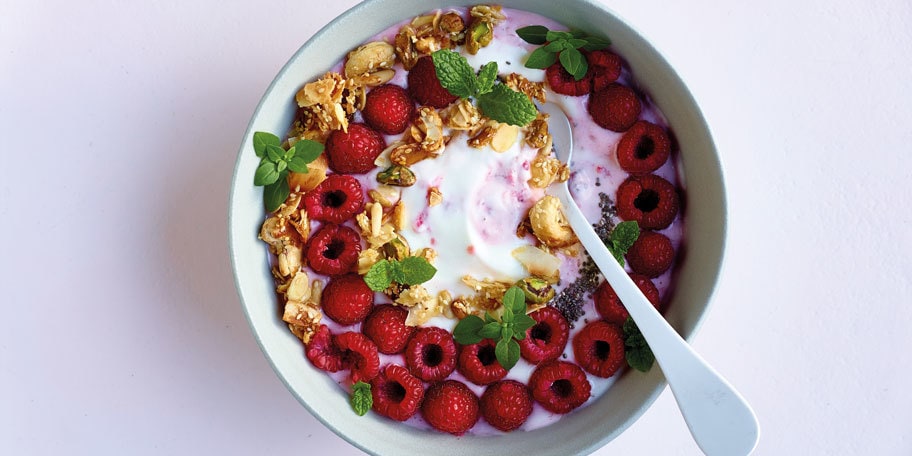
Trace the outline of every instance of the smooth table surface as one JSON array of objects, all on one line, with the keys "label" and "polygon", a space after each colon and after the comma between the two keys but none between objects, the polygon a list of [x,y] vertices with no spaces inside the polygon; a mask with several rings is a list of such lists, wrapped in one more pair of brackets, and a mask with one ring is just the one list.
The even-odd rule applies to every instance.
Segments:
[{"label": "smooth table surface", "polygon": [[[239,143],[254,108],[275,73],[308,37],[355,2],[211,2],[82,2],[0,1],[0,126],[4,137],[0,173],[0,294],[4,310],[0,338],[0,455],[104,454],[361,454],[318,422],[285,389],[254,342],[235,292],[228,260],[226,222],[228,187]],[[724,275],[709,315],[695,340],[695,348],[747,397],[759,416],[763,432],[756,454],[912,455],[912,358],[906,352],[912,344],[912,64],[912,3],[904,0],[811,2],[675,2],[619,0],[606,3],[654,43],[690,86],[712,128],[723,159],[729,192],[730,232]],[[667,389],[637,423],[595,454],[699,455]]]}]

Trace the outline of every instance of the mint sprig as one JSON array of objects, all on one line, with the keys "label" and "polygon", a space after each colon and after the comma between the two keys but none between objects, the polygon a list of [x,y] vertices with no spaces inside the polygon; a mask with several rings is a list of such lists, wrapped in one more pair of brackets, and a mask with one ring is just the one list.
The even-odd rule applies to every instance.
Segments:
[{"label": "mint sprig", "polygon": [[525,126],[537,117],[538,111],[529,97],[497,82],[498,68],[496,62],[490,62],[482,66],[477,74],[463,55],[448,49],[435,51],[431,54],[437,76],[442,86],[453,95],[466,99],[474,98],[478,102],[478,107],[484,115],[496,121],[518,126]]},{"label": "mint sprig", "polygon": [[353,386],[350,402],[356,414],[363,416],[372,408],[373,402],[371,391],[371,385],[363,381],[358,381]]},{"label": "mint sprig", "polygon": [[526,337],[527,330],[536,324],[535,320],[526,314],[525,295],[519,287],[513,286],[505,294],[503,300],[503,312],[499,321],[488,312],[483,319],[475,315],[470,315],[462,319],[453,330],[454,339],[463,346],[478,343],[485,339],[492,339],[495,343],[495,356],[497,360],[505,369],[510,370],[518,362],[520,355],[520,348],[517,341],[522,340]]},{"label": "mint sprig", "polygon": [[590,51],[604,49],[611,45],[610,39],[589,35],[581,31],[553,31],[544,26],[538,25],[532,25],[515,30],[519,37],[528,43],[542,46],[532,51],[525,64],[526,68],[545,69],[559,61],[564,69],[578,81],[582,79],[588,70],[588,63],[581,50]]},{"label": "mint sprig", "polygon": [[384,291],[394,282],[409,286],[423,283],[431,279],[436,273],[437,269],[423,257],[411,256],[401,260],[389,259],[383,259],[374,264],[364,276],[364,281],[372,291]]},{"label": "mint sprig", "polygon": [[606,246],[618,262],[623,266],[625,265],[624,257],[630,248],[639,237],[640,230],[637,221],[625,221],[616,225],[605,241]]},{"label": "mint sprig", "polygon": [[646,372],[650,370],[655,360],[654,354],[632,318],[628,317],[623,326],[623,332],[625,343],[625,357],[629,366],[641,372]]},{"label": "mint sprig", "polygon": [[255,171],[254,186],[264,186],[264,204],[269,212],[275,211],[286,200],[290,193],[286,178],[289,172],[308,173],[307,165],[315,160],[322,154],[324,147],[321,143],[315,141],[303,139],[299,140],[288,150],[283,149],[280,138],[273,134],[266,132],[255,132],[253,136],[253,144],[255,153],[260,159],[260,163]]}]

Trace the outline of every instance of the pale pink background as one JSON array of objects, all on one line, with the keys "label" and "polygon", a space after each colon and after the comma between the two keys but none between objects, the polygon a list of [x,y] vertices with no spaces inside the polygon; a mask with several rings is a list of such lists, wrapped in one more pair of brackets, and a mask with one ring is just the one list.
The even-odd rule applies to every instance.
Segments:
[{"label": "pale pink background", "polygon": [[[267,2],[166,1],[146,2],[0,0],[0,121],[3,161],[0,171],[0,289],[3,307],[0,334],[0,455],[199,454],[361,454],[319,423],[285,390],[255,343],[236,297],[227,255],[226,215],[228,187],[241,136],[262,93],[289,56],[321,26],[354,4],[354,0]],[[757,454],[912,455],[912,394],[910,280],[912,269],[912,108],[912,5],[906,0],[745,2],[618,0],[606,2],[656,44],[693,90],[713,130],[723,158],[730,195],[730,236],[723,282],[694,346],[752,401],[763,427]],[[596,454],[699,454],[667,389],[640,421]]]}]

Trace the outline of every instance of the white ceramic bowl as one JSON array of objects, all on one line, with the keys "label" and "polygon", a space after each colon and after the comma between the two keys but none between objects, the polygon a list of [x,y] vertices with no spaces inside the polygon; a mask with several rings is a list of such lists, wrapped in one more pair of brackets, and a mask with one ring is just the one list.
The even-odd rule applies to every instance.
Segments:
[{"label": "white ceramic bowl", "polygon": [[[308,40],[291,58],[272,82],[252,117],[239,152],[230,194],[229,221],[230,252],[239,296],[257,340],[279,377],[300,402],[329,428],[354,445],[371,454],[420,454],[432,447],[434,455],[470,455],[475,456],[513,454],[557,455],[588,454],[604,445],[633,423],[654,401],[666,384],[659,368],[654,368],[647,374],[625,371],[604,395],[552,425],[534,432],[516,432],[492,437],[457,436],[421,431],[370,413],[361,418],[354,415],[341,389],[326,374],[313,368],[303,355],[303,347],[280,319],[272,278],[268,269],[268,250],[256,237],[263,218],[262,189],[251,184],[258,161],[251,144],[253,131],[286,132],[294,113],[294,94],[304,82],[318,78],[346,53],[375,34],[400,21],[437,8],[480,3],[466,0],[367,0],[341,15]],[[682,253],[677,285],[665,318],[687,339],[692,338],[706,311],[721,268],[726,232],[726,201],[720,161],[704,118],[687,88],[662,56],[635,30],[602,5],[592,0],[503,0],[502,6],[535,12],[580,29],[607,34],[613,43],[613,49],[627,60],[637,81],[664,113],[679,142],[683,164],[685,195],[686,251]]]}]

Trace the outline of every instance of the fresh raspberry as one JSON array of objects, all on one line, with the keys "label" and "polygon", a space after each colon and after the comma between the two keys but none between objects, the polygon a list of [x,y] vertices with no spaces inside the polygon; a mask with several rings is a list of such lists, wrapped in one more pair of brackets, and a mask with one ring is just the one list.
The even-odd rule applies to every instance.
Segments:
[{"label": "fresh raspberry", "polygon": [[352,174],[364,174],[376,166],[374,162],[386,146],[383,136],[364,123],[353,123],[348,126],[347,131],[335,130],[330,134],[325,143],[325,150],[327,154],[329,168],[337,173]]},{"label": "fresh raspberry", "polygon": [[589,69],[588,73],[591,75],[592,91],[599,91],[605,88],[610,84],[616,82],[620,75],[622,70],[622,61],[619,56],[606,50],[598,50],[585,53]]},{"label": "fresh raspberry", "polygon": [[591,78],[591,72],[587,71],[583,78],[577,81],[572,74],[565,69],[559,61],[546,68],[546,78],[549,85],[554,92],[561,94],[572,96],[580,96],[588,94],[591,90],[592,79]]},{"label": "fresh raspberry", "polygon": [[458,97],[452,94],[442,86],[437,76],[432,57],[426,56],[420,58],[408,73],[407,78],[409,95],[420,104],[429,106],[440,109],[445,107],[458,99]]},{"label": "fresh raspberry", "polygon": [[343,174],[331,174],[313,189],[305,194],[303,202],[310,220],[341,224],[363,210],[364,204],[364,198],[362,188],[358,180],[351,176]]},{"label": "fresh raspberry", "polygon": [[411,373],[426,382],[433,382],[445,379],[455,369],[457,356],[455,342],[450,332],[438,327],[422,327],[416,331],[407,344],[405,354],[406,363]]},{"label": "fresh raspberry", "polygon": [[342,353],[335,344],[333,339],[333,335],[328,326],[321,324],[313,336],[309,344],[306,345],[305,352],[307,359],[317,368],[329,372],[337,372],[345,368]]},{"label": "fresh raspberry", "polygon": [[517,429],[527,420],[533,410],[533,402],[530,390],[526,385],[514,380],[504,380],[489,385],[484,392],[480,400],[481,413],[485,420],[496,429],[507,432]]},{"label": "fresh raspberry", "polygon": [[334,339],[335,344],[341,352],[343,360],[345,366],[351,370],[351,380],[353,384],[359,381],[369,381],[379,374],[380,366],[379,356],[376,345],[372,341],[362,334],[357,332],[345,332],[335,336]]},{"label": "fresh raspberry", "polygon": [[598,320],[587,325],[579,332],[575,336],[573,340],[573,347],[575,359],[583,369],[593,375],[604,378],[610,377],[616,373],[625,362],[625,353],[623,336],[621,327],[604,321]]},{"label": "fresh raspberry", "polygon": [[525,339],[519,341],[521,356],[531,363],[536,364],[549,360],[555,359],[562,354],[568,341],[569,329],[569,324],[567,320],[559,310],[553,307],[547,306],[529,314],[537,323],[527,330]]},{"label": "fresh raspberry", "polygon": [[391,364],[384,367],[378,376],[371,380],[371,393],[373,400],[373,408],[377,413],[397,421],[405,421],[417,412],[424,396],[424,387],[420,380],[409,373],[407,369],[399,365]]},{"label": "fresh raspberry", "polygon": [[323,292],[320,304],[327,317],[342,325],[351,325],[363,321],[371,311],[373,305],[374,293],[367,285],[360,275],[353,273],[332,277],[328,282]]},{"label": "fresh raspberry", "polygon": [[387,304],[374,306],[362,325],[361,330],[367,336],[378,346],[378,352],[385,354],[398,354],[404,350],[409,339],[418,328],[404,324],[409,312],[403,307]]},{"label": "fresh raspberry", "polygon": [[400,134],[407,128],[415,112],[414,103],[404,88],[391,84],[385,84],[375,88],[368,92],[362,112],[365,122],[380,133],[391,135]]},{"label": "fresh raspberry", "polygon": [[588,102],[588,110],[595,123],[606,129],[617,132],[622,132],[627,130],[635,123],[641,112],[641,103],[633,90],[626,86],[616,83],[611,83],[601,90],[591,93]]},{"label": "fresh raspberry", "polygon": [[450,433],[458,436],[463,434],[474,426],[479,417],[479,401],[477,397],[464,383],[454,380],[447,380],[430,385],[426,392],[421,407],[422,417],[434,428],[440,431]]},{"label": "fresh raspberry", "polygon": [[677,215],[679,207],[679,197],[674,185],[662,177],[652,174],[629,176],[617,189],[617,215],[626,221],[635,220],[642,229],[660,230],[669,226]]},{"label": "fresh raspberry", "polygon": [[626,257],[628,263],[633,271],[652,278],[660,276],[671,267],[675,257],[675,252],[672,244],[669,238],[663,234],[650,231],[643,231],[628,251]]},{"label": "fresh raspberry", "polygon": [[577,408],[589,399],[591,392],[591,385],[586,376],[585,372],[577,365],[567,361],[553,360],[539,365],[531,375],[529,381],[529,385],[533,398],[547,410],[559,414],[565,414]]},{"label": "fresh raspberry", "polygon": [[480,385],[486,385],[501,379],[506,376],[508,372],[498,361],[495,354],[495,342],[490,339],[485,339],[476,344],[462,346],[460,350],[457,362],[457,369],[466,379],[475,384]]},{"label": "fresh raspberry", "polygon": [[356,263],[361,250],[360,235],[352,229],[345,226],[329,224],[325,224],[313,235],[307,244],[305,254],[308,264],[312,270],[320,274],[333,276],[349,272]]},{"label": "fresh raspberry", "polygon": [[618,143],[617,152],[617,159],[622,169],[632,174],[648,174],[658,169],[669,159],[671,143],[664,127],[642,120],[636,122],[630,129],[626,131]]},{"label": "fresh raspberry", "polygon": [[[594,294],[595,307],[604,320],[614,324],[622,325],[630,315],[607,280],[599,285]],[[658,309],[660,302],[660,296],[658,290],[649,277],[636,273],[630,273],[629,276],[652,304]]]}]

